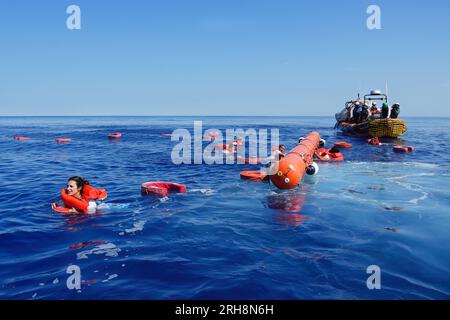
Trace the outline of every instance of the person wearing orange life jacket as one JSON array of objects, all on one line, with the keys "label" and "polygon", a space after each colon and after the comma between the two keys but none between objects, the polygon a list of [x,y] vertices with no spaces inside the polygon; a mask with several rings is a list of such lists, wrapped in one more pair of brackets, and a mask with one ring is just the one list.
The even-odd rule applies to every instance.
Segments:
[{"label": "person wearing orange life jacket", "polygon": [[338,158],[342,156],[342,154],[340,152],[339,148],[335,146],[332,147],[332,148],[328,150],[328,154],[330,157],[331,158]]},{"label": "person wearing orange life jacket", "polygon": [[316,151],[316,157],[321,161],[341,161],[344,159],[343,156],[338,147],[334,146],[332,148],[325,150],[327,149],[320,149]]},{"label": "person wearing orange life jacket", "polygon": [[[86,208],[83,213],[92,214],[96,212],[97,205],[95,201],[91,201],[91,195],[89,195],[84,192],[85,186],[89,186],[89,181],[78,176],[74,176],[70,178],[69,177],[65,191],[68,196],[73,197],[78,200],[86,203]],[[68,213],[78,213],[79,211],[75,208],[69,208]],[[52,203],[52,209],[57,209],[59,203]]]},{"label": "person wearing orange life jacket", "polygon": [[373,102],[371,107],[369,111],[370,111],[370,118],[372,119],[376,119],[381,117],[381,111],[377,108],[377,104],[374,102]]},{"label": "person wearing orange life jacket", "polygon": [[373,145],[381,145],[381,144],[378,137],[374,137],[370,139],[368,139],[368,144]]}]

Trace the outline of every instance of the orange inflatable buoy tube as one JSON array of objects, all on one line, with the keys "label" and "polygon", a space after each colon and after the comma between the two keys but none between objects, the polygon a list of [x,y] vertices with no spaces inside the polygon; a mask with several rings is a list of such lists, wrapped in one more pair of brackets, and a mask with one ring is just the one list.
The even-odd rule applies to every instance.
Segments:
[{"label": "orange inflatable buoy tube", "polygon": [[269,179],[268,175],[264,172],[260,171],[243,171],[239,173],[242,180],[243,179],[248,180],[254,182],[259,182],[268,181]]},{"label": "orange inflatable buoy tube", "polygon": [[58,143],[65,143],[72,142],[72,139],[68,138],[57,138],[54,140]]},{"label": "orange inflatable buoy tube", "polygon": [[322,149],[318,149],[315,153],[315,155],[318,161],[343,161],[344,159],[343,155],[339,152],[335,153],[332,153],[330,152],[331,148],[330,149],[326,149],[320,148]]},{"label": "orange inflatable buoy tube", "polygon": [[401,153],[405,153],[410,152],[415,150],[415,147],[409,146],[394,146],[393,149],[394,152]]},{"label": "orange inflatable buoy tube", "polygon": [[117,133],[109,134],[106,136],[110,139],[118,139],[122,137],[122,133],[118,132],[115,132]]},{"label": "orange inflatable buoy tube", "polygon": [[306,169],[313,161],[313,156],[319,145],[320,141],[320,136],[318,132],[310,132],[302,141],[277,163],[278,167],[278,171],[274,174],[270,176],[272,182],[278,189],[293,189],[300,183],[305,173]]},{"label": "orange inflatable buoy tube", "polygon": [[186,192],[186,188],[187,189],[185,185],[171,182],[160,181],[157,181],[153,182],[146,182],[141,185],[141,193],[144,195],[149,195],[154,194],[162,196],[166,196],[171,192],[175,192],[182,193]]},{"label": "orange inflatable buoy tube", "polygon": [[352,144],[344,141],[339,141],[334,143],[334,146],[341,148],[351,148],[352,146]]}]

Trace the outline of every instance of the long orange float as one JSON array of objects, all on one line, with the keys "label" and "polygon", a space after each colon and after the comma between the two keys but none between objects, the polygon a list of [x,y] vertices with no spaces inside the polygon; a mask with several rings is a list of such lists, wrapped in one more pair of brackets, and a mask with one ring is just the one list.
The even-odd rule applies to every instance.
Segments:
[{"label": "long orange float", "polygon": [[301,141],[301,143],[294,148],[283,158],[278,163],[278,172],[271,176],[271,181],[278,189],[293,189],[300,183],[307,168],[313,161],[313,157],[316,150],[318,149],[320,140],[320,134],[313,131]]}]

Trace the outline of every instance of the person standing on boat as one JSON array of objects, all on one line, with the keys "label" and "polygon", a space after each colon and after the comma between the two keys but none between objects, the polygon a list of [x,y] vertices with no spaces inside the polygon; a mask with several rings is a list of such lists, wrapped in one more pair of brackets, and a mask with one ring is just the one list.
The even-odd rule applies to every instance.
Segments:
[{"label": "person standing on boat", "polygon": [[389,112],[389,107],[387,103],[385,102],[384,102],[381,109],[381,118],[385,119],[388,118]]},{"label": "person standing on boat", "polygon": [[355,107],[353,109],[353,122],[355,123],[359,123],[361,120],[361,116],[362,108],[360,104],[360,102],[356,102],[355,105]]},{"label": "person standing on boat", "polygon": [[380,112],[377,107],[377,105],[374,101],[370,109],[370,115],[372,119],[380,118]]},{"label": "person standing on boat", "polygon": [[360,108],[362,109],[361,112],[361,117],[360,122],[362,122],[367,121],[370,113],[369,112],[369,106],[366,104],[365,104]]},{"label": "person standing on boat", "polygon": [[400,104],[398,103],[396,103],[392,105],[391,109],[391,113],[390,118],[395,119],[397,119],[400,112]]}]

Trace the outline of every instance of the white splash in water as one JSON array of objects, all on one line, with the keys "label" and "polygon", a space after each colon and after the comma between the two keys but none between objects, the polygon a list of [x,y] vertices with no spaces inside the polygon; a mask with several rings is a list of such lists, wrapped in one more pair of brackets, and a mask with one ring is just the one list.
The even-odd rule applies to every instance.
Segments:
[{"label": "white splash in water", "polygon": [[217,193],[217,191],[213,189],[192,189],[187,192],[199,192],[207,196],[213,195]]},{"label": "white splash in water", "polygon": [[104,254],[109,257],[116,257],[121,250],[121,249],[112,243],[105,243],[107,244],[102,244],[95,247],[93,249],[87,250],[77,253],[77,258],[78,260],[83,259],[88,259],[88,255],[95,254],[95,255]]},{"label": "white splash in water", "polygon": [[166,196],[159,199],[160,202],[165,202],[169,200],[169,197]]},{"label": "white splash in water", "polygon": [[108,282],[108,281],[113,279],[119,276],[117,274],[113,274],[111,275],[106,279],[102,281],[103,283]]},{"label": "white splash in water", "polygon": [[434,176],[437,174],[433,173],[416,173],[418,174],[413,174],[400,176],[387,178],[387,180],[395,182],[394,180],[399,180],[412,177],[417,177],[430,176]]},{"label": "white splash in water", "polygon": [[124,231],[127,233],[131,233],[139,231],[142,231],[144,228],[144,224],[145,226],[146,221],[140,221],[138,222],[133,224],[133,228],[127,229]]},{"label": "white splash in water", "polygon": [[430,169],[436,169],[440,167],[440,165],[432,163],[428,163],[414,162],[404,162],[403,165],[408,166],[412,166],[417,168]]}]

